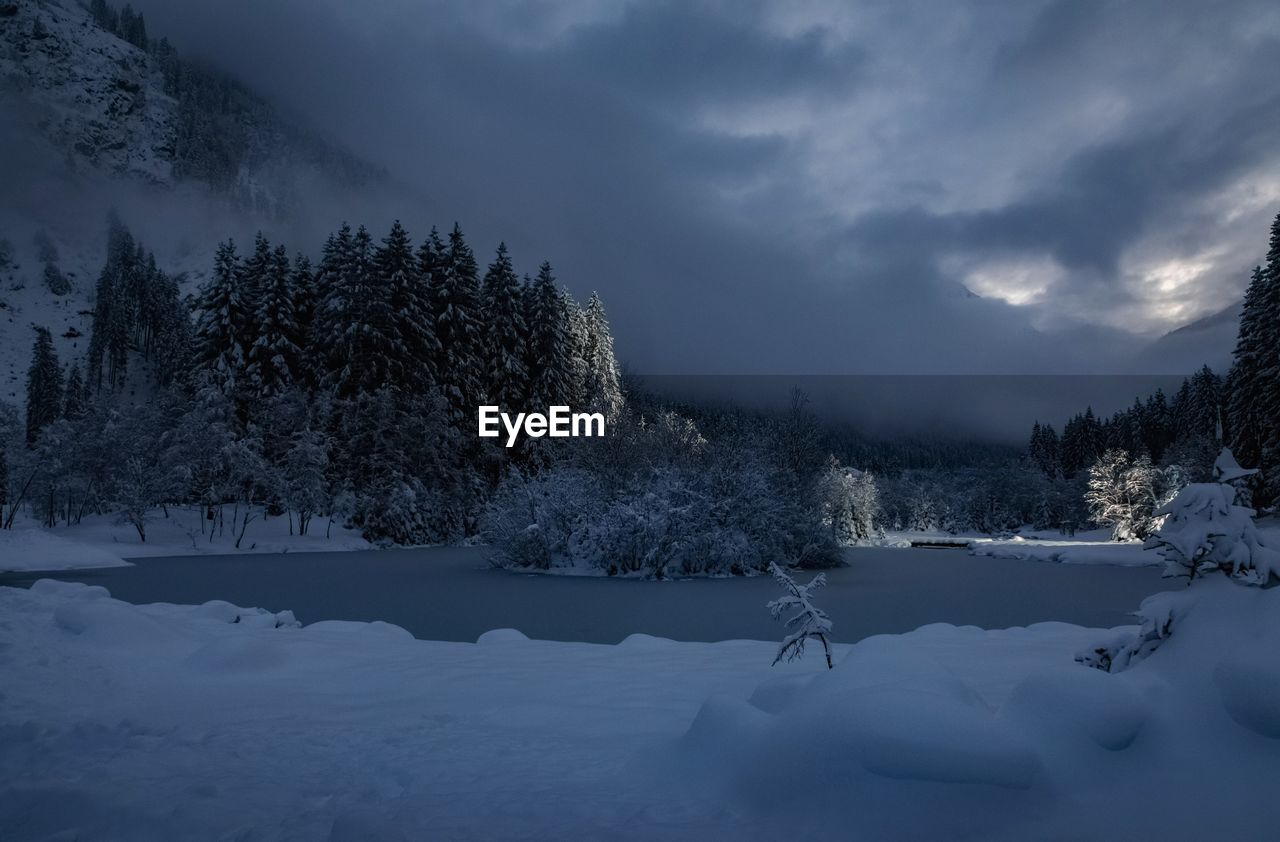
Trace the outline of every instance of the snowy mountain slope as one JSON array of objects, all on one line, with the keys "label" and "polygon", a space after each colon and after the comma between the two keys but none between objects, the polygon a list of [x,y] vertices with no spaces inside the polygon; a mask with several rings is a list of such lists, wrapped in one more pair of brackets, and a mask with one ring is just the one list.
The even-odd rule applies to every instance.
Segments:
[{"label": "snowy mountain slope", "polygon": [[[95,283],[105,258],[106,228],[104,219],[94,216],[95,223],[59,228],[0,212],[0,251],[12,255],[7,262],[0,256],[0,403],[23,407],[26,375],[36,327],[44,327],[50,330],[58,357],[64,367],[74,362],[83,363],[90,335]],[[204,281],[212,263],[216,242],[194,244],[184,238],[171,240],[149,239],[143,234],[143,245],[156,253],[158,264],[178,279],[183,294],[193,294]],[[56,264],[70,285],[70,291],[59,296],[49,289],[44,280],[45,264],[40,258],[36,232],[44,232],[58,252]]]},{"label": "snowy mountain slope", "polygon": [[76,169],[93,168],[161,183],[172,183],[175,152],[177,103],[160,88],[146,53],[95,25],[86,10],[70,0],[28,0],[5,7],[13,13],[0,17],[0,81],[6,94],[5,108],[66,154],[67,162]]},{"label": "snowy mountain slope", "polygon": [[[337,146],[216,68],[181,57],[165,41],[151,41],[145,50],[109,30],[76,0],[0,0],[0,147],[6,151],[0,158],[0,401],[21,407],[35,326],[49,328],[62,365],[82,359],[88,343],[95,282],[105,259],[107,212],[114,210],[187,294],[195,292],[209,270],[218,241],[233,235],[241,243],[260,228],[297,228],[283,238],[302,247],[316,238],[312,228],[333,226],[327,199],[375,193],[390,183],[379,169]],[[69,288],[57,294],[45,284],[46,264],[34,239],[44,235],[57,253],[55,264]]]},{"label": "snowy mountain slope", "polygon": [[381,180],[382,171],[332,143],[217,69],[182,57],[162,39],[143,49],[107,30],[76,0],[28,0],[0,6],[0,87],[5,93],[2,107],[12,122],[20,123],[58,150],[73,170],[122,175],[169,187],[182,181],[198,181],[235,200],[241,207],[284,214],[299,203],[305,186],[317,181],[347,188]]}]

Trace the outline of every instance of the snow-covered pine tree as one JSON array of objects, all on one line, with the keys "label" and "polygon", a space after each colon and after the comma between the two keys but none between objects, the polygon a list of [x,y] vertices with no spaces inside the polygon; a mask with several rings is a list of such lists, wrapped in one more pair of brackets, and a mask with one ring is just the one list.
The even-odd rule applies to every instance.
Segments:
[{"label": "snow-covered pine tree", "polygon": [[1260,415],[1259,396],[1265,362],[1271,351],[1261,345],[1265,319],[1269,318],[1265,310],[1269,300],[1271,277],[1259,266],[1254,269],[1245,296],[1231,368],[1227,379],[1226,392],[1226,424],[1233,451],[1246,461],[1256,465],[1260,461],[1264,422]]},{"label": "snow-covered pine tree", "polygon": [[305,357],[311,348],[311,337],[318,305],[316,281],[310,260],[299,252],[295,257],[291,271],[291,287],[294,293],[294,314],[297,331],[296,341],[300,350],[299,368],[295,371],[298,381],[309,386],[313,386],[312,374],[313,364]]},{"label": "snow-covered pine tree", "polygon": [[1156,550],[1166,562],[1165,576],[1186,577],[1192,581],[1214,571],[1220,571],[1242,584],[1265,585],[1274,577],[1280,577],[1280,550],[1266,545],[1253,520],[1254,510],[1236,503],[1238,481],[1249,476],[1249,470],[1241,469],[1229,450],[1224,450],[1217,463],[1219,482],[1188,484],[1168,503],[1156,511],[1156,516],[1164,518],[1161,527],[1147,539],[1146,548]]},{"label": "snow-covered pine tree", "polygon": [[364,392],[372,392],[396,385],[393,375],[393,366],[407,355],[398,331],[390,296],[390,289],[380,276],[376,263],[376,255],[371,236],[364,226],[360,226],[352,239],[352,259],[343,278],[344,289],[343,298],[349,303],[352,320],[347,326],[347,341],[350,352],[346,365],[339,369],[332,385],[337,396],[345,397]]},{"label": "snow-covered pine tree", "polygon": [[157,383],[162,386],[167,386],[181,373],[189,369],[193,329],[188,306],[181,298],[177,283],[165,273],[158,273],[151,286],[151,302],[148,309],[148,345],[151,370]]},{"label": "snow-covered pine tree", "polygon": [[1033,428],[1028,450],[1028,454],[1033,464],[1043,472],[1046,476],[1053,477],[1060,473],[1059,443],[1057,433],[1050,424],[1041,425],[1037,420]]},{"label": "snow-covered pine tree", "polygon": [[109,216],[107,257],[95,287],[95,305],[87,357],[88,381],[96,389],[101,387],[105,371],[108,386],[114,388],[122,383],[127,369],[129,340],[136,321],[134,313],[137,304],[136,273],[137,247],[127,228],[114,213]]},{"label": "snow-covered pine tree", "polygon": [[246,326],[246,335],[250,345],[261,333],[257,320],[264,292],[271,283],[271,279],[275,271],[275,258],[272,246],[263,232],[259,230],[255,236],[253,250],[241,263],[241,293],[249,320]]},{"label": "snow-covered pine tree", "polygon": [[63,403],[63,417],[71,421],[77,420],[84,411],[85,396],[85,388],[78,364],[72,364],[69,369],[65,383]]},{"label": "snow-covered pine tree", "polygon": [[513,268],[505,243],[500,243],[494,260],[486,272],[482,289],[482,310],[484,325],[484,341],[482,351],[485,400],[508,410],[518,410],[524,403],[528,395],[529,381],[524,361],[527,354],[522,340],[526,330],[522,312],[520,282]]},{"label": "snow-covered pine tree", "polygon": [[42,429],[57,420],[61,416],[63,383],[62,373],[49,331],[43,327],[38,327],[26,380],[26,440],[29,445],[34,445]]},{"label": "snow-covered pine tree", "polygon": [[530,407],[544,407],[555,405],[574,405],[576,372],[568,303],[557,285],[550,263],[543,261],[526,299],[526,321],[529,335],[527,363],[530,374]]},{"label": "snow-covered pine tree", "polygon": [[1233,504],[1252,508],[1250,484],[1250,479],[1259,473],[1258,469],[1248,469],[1241,467],[1232,450],[1224,447],[1216,458],[1212,470],[1212,477],[1215,482],[1231,486],[1234,490]]},{"label": "snow-covered pine tree", "polygon": [[352,233],[349,225],[344,223],[336,235],[330,234],[323,247],[320,261],[314,277],[316,303],[306,345],[306,358],[311,369],[310,380],[313,388],[328,387],[338,370],[344,363],[342,355],[348,349],[346,327],[353,319],[353,303],[347,299],[348,290],[344,281],[348,265],[352,260]]},{"label": "snow-covered pine tree", "polygon": [[436,381],[435,365],[441,350],[435,331],[428,298],[428,288],[407,233],[397,219],[375,258],[379,282],[385,288],[395,325],[397,354],[391,361],[389,381],[404,389],[422,395],[434,388]]},{"label": "snow-covered pine tree", "polygon": [[602,412],[606,418],[612,420],[620,414],[624,405],[620,371],[614,353],[612,337],[602,301],[597,293],[593,292],[584,313],[585,343],[583,353],[585,381],[584,386],[584,404],[587,409]]},{"label": "snow-covered pine tree", "polygon": [[445,247],[433,231],[431,249],[435,256],[435,265],[429,286],[429,301],[440,349],[436,370],[441,389],[450,406],[450,413],[455,422],[473,421],[483,390],[483,365],[480,352],[482,324],[477,263],[456,222]]},{"label": "snow-covered pine tree", "polygon": [[1263,316],[1258,324],[1259,378],[1251,398],[1258,402],[1258,416],[1261,420],[1260,439],[1260,466],[1263,478],[1263,485],[1261,503],[1269,504],[1280,499],[1280,213],[1272,223],[1269,248],[1264,269],[1267,281],[1264,287]]},{"label": "snow-covered pine tree", "polygon": [[824,611],[813,604],[813,592],[826,584],[825,573],[818,573],[806,584],[800,585],[775,563],[770,565],[770,572],[786,592],[783,596],[768,603],[771,615],[775,620],[780,619],[783,613],[794,610],[796,613],[785,621],[785,626],[789,631],[781,643],[773,663],[793,660],[803,655],[806,640],[815,639],[822,645],[828,669],[833,668],[830,641],[832,622]]},{"label": "snow-covered pine tree", "polygon": [[219,245],[212,276],[200,293],[197,305],[199,316],[193,346],[193,361],[197,367],[209,372],[212,383],[228,397],[238,397],[247,386],[245,371],[248,342],[247,332],[250,322],[247,302],[243,294],[240,262],[232,240]]},{"label": "snow-covered pine tree", "polygon": [[257,400],[268,400],[294,385],[299,380],[302,366],[302,334],[294,308],[297,296],[293,284],[294,277],[285,247],[281,244],[272,253],[259,282],[257,313],[254,322],[257,332],[247,351],[245,374],[248,387]]}]

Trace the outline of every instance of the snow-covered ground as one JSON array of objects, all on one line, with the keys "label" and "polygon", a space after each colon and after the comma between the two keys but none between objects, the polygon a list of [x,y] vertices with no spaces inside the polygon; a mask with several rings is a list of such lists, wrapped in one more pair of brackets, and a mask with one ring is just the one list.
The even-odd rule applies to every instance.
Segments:
[{"label": "snow-covered ground", "polygon": [[771,669],[773,643],[679,643],[636,635],[615,646],[531,641],[512,631],[485,634],[477,644],[421,641],[388,624],[319,623],[298,629],[291,617],[221,604],[135,606],[112,599],[100,588],[43,581],[30,590],[0,588],[0,671],[5,677],[0,715],[0,839],[492,839],[923,838],[1274,839],[1273,807],[1266,795],[1280,770],[1280,593],[1211,582],[1166,645],[1125,673],[1109,675],[1074,664],[1072,658],[1101,632],[1055,623],[998,631],[939,625],[837,648],[837,669],[827,672],[816,657]]},{"label": "snow-covered ground", "polygon": [[169,508],[168,518],[156,509],[146,526],[147,540],[143,542],[134,528],[110,515],[88,515],[78,524],[47,529],[22,520],[11,530],[0,530],[0,571],[48,571],[125,565],[124,559],[141,557],[252,553],[319,552],[370,549],[371,545],[357,533],[336,523],[330,528],[326,518],[316,517],[310,525],[307,536],[291,534],[287,517],[258,517],[250,522],[239,547],[229,523],[220,533],[205,522],[202,534],[201,509]]},{"label": "snow-covered ground", "polygon": [[100,546],[72,540],[52,531],[36,528],[0,529],[0,572],[19,571],[51,571],[123,566],[129,565],[118,554]]},{"label": "snow-covered ground", "polygon": [[1060,536],[1044,539],[1015,536],[1007,539],[977,538],[970,541],[969,548],[974,555],[1000,558],[1033,560],[1077,564],[1101,564],[1125,566],[1162,565],[1162,560],[1154,553],[1144,551],[1142,541],[1115,542],[1111,540],[1108,532],[1096,535]]},{"label": "snow-covered ground", "polygon": [[[1110,530],[1098,529],[1065,536],[1055,532],[1039,532],[1025,530],[1018,535],[1008,538],[977,537],[969,539],[968,545],[973,555],[1007,559],[1017,559],[1076,564],[1094,564],[1124,566],[1160,566],[1165,563],[1157,552],[1145,550],[1142,541],[1117,542],[1110,539]],[[1258,529],[1271,546],[1280,546],[1280,524],[1273,518],[1265,518],[1258,521]]]}]

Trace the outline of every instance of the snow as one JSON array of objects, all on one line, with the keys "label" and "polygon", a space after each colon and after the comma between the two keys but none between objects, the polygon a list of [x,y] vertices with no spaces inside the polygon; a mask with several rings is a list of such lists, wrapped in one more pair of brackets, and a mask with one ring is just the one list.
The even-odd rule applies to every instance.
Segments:
[{"label": "snow", "polygon": [[774,688],[765,695],[770,702],[749,713],[733,698],[712,698],[702,708],[681,744],[685,756],[667,774],[690,768],[729,779],[721,794],[727,809],[792,828],[809,838],[1075,838],[1274,839],[1274,821],[1268,801],[1247,796],[1280,772],[1280,674],[1275,654],[1280,643],[1280,589],[1248,589],[1218,577],[1185,594],[1192,605],[1162,647],[1122,674],[1109,674],[1064,662],[1058,647],[1089,632],[1056,624],[998,631],[943,627],[861,641],[830,674],[816,674],[778,700]]},{"label": "snow", "polygon": [[968,544],[973,555],[996,558],[1030,560],[1071,564],[1115,565],[1136,567],[1162,564],[1162,560],[1154,553],[1144,552],[1142,542],[1137,540],[1120,542],[1110,540],[1108,531],[1102,531],[1107,537],[1100,537],[1093,533],[1050,539],[1028,539],[1020,535],[1009,538],[976,538]]},{"label": "snow", "polygon": [[128,562],[104,547],[73,540],[53,532],[36,528],[0,530],[0,572],[19,571],[45,571],[122,566],[127,566]]},{"label": "snow", "polygon": [[1258,468],[1246,469],[1241,467],[1230,449],[1224,447],[1215,461],[1213,468],[1214,479],[1220,483],[1230,483],[1250,477],[1259,473]]},{"label": "snow", "polygon": [[114,515],[88,515],[78,524],[47,529],[22,520],[11,530],[0,530],[0,571],[46,571],[129,565],[126,559],[199,555],[254,554],[298,552],[329,552],[372,549],[372,545],[355,532],[335,523],[326,538],[327,518],[315,516],[307,536],[291,535],[289,519],[283,516],[256,519],[250,523],[240,548],[235,548],[235,538],[229,525],[220,535],[206,524],[201,534],[201,513],[199,509],[171,507],[167,518],[159,509],[153,511],[147,520],[147,539],[144,543],[131,525],[120,523]]},{"label": "snow", "polygon": [[1163,647],[1124,673],[1107,674],[1071,663],[1072,654],[1103,632],[1057,622],[993,631],[939,624],[836,648],[835,670],[813,657],[772,668],[773,642],[686,643],[639,637],[617,646],[530,640],[510,630],[485,635],[481,645],[415,640],[388,624],[320,623],[298,628],[287,614],[222,604],[132,606],[88,585],[41,581],[29,590],[0,588],[0,671],[6,676],[0,730],[0,837],[101,839],[596,838],[630,839],[919,838],[1274,838],[1272,808],[1256,787],[1280,773],[1277,706],[1280,589],[1246,589],[1223,580],[1198,584],[1193,607]]}]

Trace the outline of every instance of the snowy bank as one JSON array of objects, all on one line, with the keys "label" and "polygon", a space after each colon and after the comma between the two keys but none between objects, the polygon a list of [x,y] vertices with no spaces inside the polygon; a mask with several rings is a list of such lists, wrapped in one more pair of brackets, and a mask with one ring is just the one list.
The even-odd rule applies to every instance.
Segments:
[{"label": "snowy bank", "polygon": [[[20,520],[16,533],[25,533],[35,549],[31,555],[33,565],[43,565],[38,550],[41,541],[49,540],[51,546],[64,545],[78,547],[84,558],[116,558],[116,565],[125,564],[120,559],[160,556],[211,555],[250,553],[315,552],[374,549],[358,532],[316,516],[306,536],[291,534],[297,530],[286,516],[268,517],[256,516],[250,523],[238,548],[234,531],[228,523],[220,532],[212,522],[203,520],[201,509],[170,507],[167,517],[160,509],[153,510],[147,521],[145,542],[140,539],[136,530],[113,515],[86,515],[80,523],[47,529],[27,518]],[[68,563],[51,566],[10,567],[0,543],[0,570],[55,570],[108,565]],[[75,554],[63,554],[73,561]]]},{"label": "snowy bank", "polygon": [[940,625],[836,648],[835,670],[815,658],[771,668],[776,643],[744,641],[694,645],[636,635],[615,646],[537,641],[509,629],[484,635],[477,644],[420,641],[385,623],[323,622],[299,629],[290,614],[223,604],[135,606],[114,600],[101,588],[43,581],[29,591],[0,587],[0,673],[6,678],[0,716],[0,838],[159,839],[490,839],[569,838],[651,839],[902,838],[1273,838],[1273,811],[1265,798],[1241,797],[1280,775],[1280,727],[1274,700],[1280,687],[1280,589],[1207,588],[1164,646],[1123,674],[1105,674],[1073,663],[1073,656],[1107,632],[1056,623],[999,631]]},{"label": "snowy bank", "polygon": [[105,548],[70,539],[53,532],[37,528],[18,528],[0,531],[0,572],[25,571],[48,571],[108,567],[129,566],[129,563]]},{"label": "snowy bank", "polygon": [[1161,565],[1162,561],[1156,553],[1145,552],[1141,541],[1118,542],[1107,539],[1095,540],[1068,538],[1041,540],[1015,536],[1007,539],[987,538],[977,538],[968,543],[973,555],[991,557],[1077,564],[1095,564],[1125,566],[1138,566]]}]

